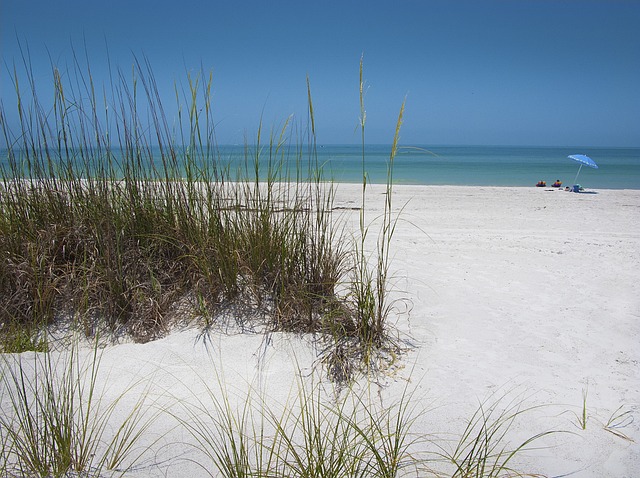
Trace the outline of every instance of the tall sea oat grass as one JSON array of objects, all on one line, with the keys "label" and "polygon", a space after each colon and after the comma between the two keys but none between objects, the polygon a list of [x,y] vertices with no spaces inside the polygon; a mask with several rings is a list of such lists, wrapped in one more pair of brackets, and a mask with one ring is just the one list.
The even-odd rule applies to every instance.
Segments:
[{"label": "tall sea oat grass", "polygon": [[52,68],[53,98],[39,99],[37,84],[25,57],[23,71],[30,89],[25,97],[17,67],[12,72],[19,119],[17,131],[10,127],[4,107],[0,114],[6,157],[0,166],[0,251],[3,259],[0,263],[0,340],[3,350],[38,349],[37,333],[68,318],[89,337],[102,331],[129,335],[141,343],[166,334],[178,317],[202,318],[209,327],[223,311],[233,310],[237,318],[271,329],[322,334],[338,344],[328,358],[332,377],[347,381],[353,376],[353,358],[369,367],[373,350],[385,347],[386,333],[389,248],[395,224],[391,206],[393,169],[404,105],[400,112],[390,156],[385,207],[375,260],[365,251],[369,225],[365,224],[366,186],[364,147],[365,122],[363,68],[360,64],[363,154],[363,195],[360,222],[360,236],[351,249],[340,222],[332,215],[335,185],[325,179],[316,154],[316,136],[311,87],[307,78],[309,125],[306,141],[301,141],[289,119],[264,140],[262,123],[253,142],[246,141],[243,162],[225,159],[215,141],[215,124],[211,105],[212,75],[188,74],[186,87],[175,87],[177,120],[169,121],[149,62],[135,59],[130,79],[121,71],[111,73],[110,90],[96,87],[89,65],[76,58],[76,69],[64,75]]},{"label": "tall sea oat grass", "polygon": [[[31,104],[24,97],[17,68],[13,73],[19,120],[18,131],[11,130],[3,107],[0,120],[7,149],[0,171],[0,249],[3,259],[0,263],[0,331],[5,337],[16,328],[34,333],[69,316],[90,336],[100,329],[126,333],[142,342],[166,333],[176,316],[199,315],[211,320],[220,311],[234,306],[261,317],[269,328],[306,332],[355,331],[343,299],[334,291],[350,266],[340,230],[330,218],[335,186],[323,181],[315,156],[315,129],[311,146],[297,142],[288,120],[263,143],[261,126],[255,141],[245,146],[244,163],[235,168],[218,152],[211,106],[211,76],[189,75],[186,89],[176,88],[177,125],[170,128],[150,64],[136,59],[130,80],[118,71],[110,89],[99,97],[88,66],[64,77],[54,67],[52,109],[45,108],[38,96],[34,77],[24,60]],[[309,107],[313,118],[310,88]]]},{"label": "tall sea oat grass", "polygon": [[492,397],[481,403],[460,433],[453,435],[453,444],[440,438],[436,431],[429,428],[429,418],[438,411],[426,409],[424,397],[417,397],[418,391],[408,380],[400,396],[383,400],[377,385],[371,382],[347,387],[319,381],[314,373],[304,375],[297,369],[295,381],[284,400],[270,396],[270,389],[226,378],[222,366],[198,368],[198,392],[191,398],[181,397],[181,405],[172,415],[191,436],[197,463],[209,476],[240,477],[370,477],[389,478],[418,476],[436,478],[498,478],[536,476],[520,471],[516,462],[521,455],[531,451],[546,436],[556,432],[548,431],[517,439],[516,424],[526,415],[534,413],[539,407],[527,406],[521,396]]},{"label": "tall sea oat grass", "polygon": [[389,298],[390,285],[389,281],[390,251],[392,239],[397,221],[397,216],[393,209],[393,174],[394,162],[398,148],[399,136],[403,118],[405,104],[403,101],[398,117],[387,167],[387,177],[384,206],[374,254],[369,253],[368,238],[372,225],[367,218],[367,190],[368,182],[366,170],[365,133],[366,128],[365,87],[363,72],[363,59],[361,59],[359,96],[360,102],[360,129],[362,145],[362,196],[359,217],[359,234],[354,238],[353,263],[349,290],[354,318],[357,330],[357,339],[355,343],[348,337],[341,336],[337,339],[334,351],[327,358],[335,376],[348,376],[352,373],[350,368],[349,353],[345,353],[345,349],[357,349],[364,369],[370,371],[376,371],[375,358],[376,352],[391,346],[390,337],[387,325],[387,320],[392,308]]}]

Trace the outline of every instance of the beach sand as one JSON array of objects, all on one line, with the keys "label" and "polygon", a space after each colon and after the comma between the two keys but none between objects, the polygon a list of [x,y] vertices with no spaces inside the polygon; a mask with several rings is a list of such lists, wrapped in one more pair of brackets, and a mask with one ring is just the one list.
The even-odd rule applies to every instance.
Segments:
[{"label": "beach sand", "polygon": [[[509,433],[516,441],[549,430],[569,431],[544,437],[511,464],[518,470],[550,476],[617,478],[640,476],[640,240],[640,190],[595,190],[579,194],[543,188],[396,186],[393,193],[394,209],[401,209],[393,241],[391,269],[398,307],[389,320],[406,349],[372,386],[382,407],[395,403],[406,389],[418,406],[411,434],[439,436],[442,444],[461,435],[468,420],[483,400],[522,403],[522,407],[538,407],[519,416]],[[105,401],[136,383],[119,406],[124,412],[144,387],[161,408],[179,410],[181,405],[206,399],[206,386],[228,385],[232,398],[250,387],[263,393],[269,404],[296,400],[297,376],[319,370],[317,348],[311,339],[288,334],[244,332],[233,325],[226,331],[215,329],[205,336],[193,328],[178,329],[164,339],[144,344],[124,343],[103,348],[101,366]],[[197,462],[205,459],[187,444],[195,440],[166,413],[153,424],[138,445],[152,449],[127,476],[207,476]],[[357,228],[361,186],[340,184],[336,195],[336,213],[351,228]],[[366,219],[373,222],[370,234],[375,237],[384,200],[384,187],[368,186]],[[624,427],[606,430],[606,424],[617,412],[627,412]],[[580,425],[585,395],[587,420],[584,430]]]}]

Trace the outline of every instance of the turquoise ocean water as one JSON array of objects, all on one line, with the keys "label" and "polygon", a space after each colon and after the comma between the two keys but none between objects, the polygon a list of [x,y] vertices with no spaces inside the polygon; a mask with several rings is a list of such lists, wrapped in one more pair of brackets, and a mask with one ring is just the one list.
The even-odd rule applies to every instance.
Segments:
[{"label": "turquoise ocean water", "polygon": [[[540,180],[545,180],[549,186],[558,178],[565,185],[573,184],[580,165],[566,157],[572,154],[586,154],[598,164],[599,170],[582,166],[577,182],[587,188],[626,189],[640,189],[640,148],[520,147],[492,146],[425,146],[421,147],[401,147],[394,161],[394,184],[493,186],[533,186]],[[362,146],[318,145],[317,150],[318,162],[322,165],[325,175],[339,182],[360,182],[362,177]],[[377,145],[366,147],[365,168],[370,182],[385,183],[391,146]],[[221,148],[222,155],[230,157],[236,154],[234,147]]]},{"label": "turquoise ocean water", "polygon": [[[426,146],[422,147],[400,147],[394,163],[394,184],[493,186],[534,186],[540,179],[550,185],[558,178],[565,186],[573,184],[580,165],[566,157],[572,154],[586,154],[598,164],[599,170],[583,166],[577,182],[586,188],[595,189],[640,189],[640,148],[547,147],[463,146]],[[341,182],[360,182],[362,178],[362,147],[357,145],[317,145],[317,162],[322,166],[325,178]],[[385,183],[391,146],[387,145],[370,145],[366,147],[365,167],[369,182]],[[219,146],[217,156],[223,164],[231,164],[233,169],[244,162],[245,148],[241,146]],[[6,163],[6,153],[2,152],[0,163]],[[264,150],[261,157],[268,157],[268,153]],[[295,163],[295,154],[291,154],[291,161]],[[303,153],[303,159],[310,156]]]},{"label": "turquoise ocean water", "polygon": [[[640,148],[566,148],[536,147],[440,146],[442,147],[400,148],[394,166],[394,179],[397,184],[455,185],[484,186],[533,186],[540,180],[545,180],[548,186],[559,178],[565,186],[573,184],[580,164],[567,158],[570,154],[586,154],[598,164],[598,170],[583,166],[578,177],[578,183],[588,188],[625,189],[640,189]],[[333,174],[336,180],[344,182],[358,181],[362,177],[361,148],[353,146],[318,147],[318,157]],[[390,146],[376,146],[367,148],[366,163],[367,172],[372,182],[385,182]]]}]

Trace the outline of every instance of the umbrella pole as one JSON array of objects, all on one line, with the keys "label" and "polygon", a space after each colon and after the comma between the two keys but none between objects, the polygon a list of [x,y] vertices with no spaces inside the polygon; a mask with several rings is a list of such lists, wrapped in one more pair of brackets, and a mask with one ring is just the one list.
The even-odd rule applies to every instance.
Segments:
[{"label": "umbrella pole", "polygon": [[577,174],[574,180],[574,184],[577,184],[577,179],[582,167],[582,165],[581,163]]}]

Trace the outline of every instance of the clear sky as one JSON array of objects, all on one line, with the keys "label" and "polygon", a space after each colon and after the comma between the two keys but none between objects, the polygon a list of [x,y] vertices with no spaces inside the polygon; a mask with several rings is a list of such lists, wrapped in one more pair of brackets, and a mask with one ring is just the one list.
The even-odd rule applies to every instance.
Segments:
[{"label": "clear sky", "polygon": [[359,60],[364,54],[368,143],[391,143],[400,104],[407,98],[402,144],[457,144],[591,146],[640,146],[640,1],[538,0],[366,0],[266,1],[165,0],[0,0],[2,75],[0,82],[2,102],[9,110],[13,93],[6,69],[20,59],[18,40],[27,47],[37,80],[51,84],[51,62],[62,68],[72,64],[72,46],[88,53],[96,79],[106,78],[106,56],[124,71],[130,71],[134,55],[147,56],[167,105],[174,104],[173,82],[184,82],[188,71],[213,71],[214,105],[220,143],[240,143],[254,134],[261,116],[268,127],[279,124],[292,114],[301,122],[306,122],[306,76],[310,76],[319,144],[357,143]]}]

